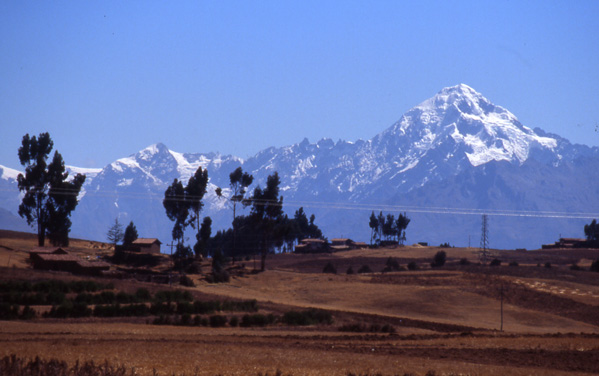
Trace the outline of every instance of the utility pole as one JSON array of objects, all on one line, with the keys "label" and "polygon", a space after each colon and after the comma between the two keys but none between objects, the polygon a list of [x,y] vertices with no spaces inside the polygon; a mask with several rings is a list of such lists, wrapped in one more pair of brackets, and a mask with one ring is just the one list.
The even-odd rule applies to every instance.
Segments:
[{"label": "utility pole", "polygon": [[480,258],[482,263],[486,265],[488,254],[488,250],[487,250],[489,242],[488,235],[488,218],[487,214],[483,214],[482,217],[481,236],[480,249]]},{"label": "utility pole", "polygon": [[503,332],[503,284],[502,282],[500,291],[501,299],[501,320],[500,331]]}]

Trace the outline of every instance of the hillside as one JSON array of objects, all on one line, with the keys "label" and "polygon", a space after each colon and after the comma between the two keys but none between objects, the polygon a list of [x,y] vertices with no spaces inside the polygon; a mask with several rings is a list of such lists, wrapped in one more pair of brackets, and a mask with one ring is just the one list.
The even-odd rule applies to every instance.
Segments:
[{"label": "hillside", "polygon": [[[253,274],[252,258],[227,265],[232,274],[230,283],[210,284],[202,278],[210,269],[210,260],[202,262],[202,274],[189,274],[195,287],[178,287],[133,280],[75,276],[67,273],[35,271],[24,261],[26,249],[35,244],[35,238],[27,234],[1,232],[0,237],[0,284],[6,281],[93,280],[102,284],[110,283],[115,292],[133,294],[143,288],[154,294],[164,290],[188,291],[198,302],[256,300],[259,315],[281,317],[287,312],[317,309],[332,313],[332,324],[297,326],[278,322],[262,327],[182,325],[150,325],[158,316],[125,317],[43,318],[2,321],[0,357],[13,354],[28,358],[61,359],[73,364],[77,360],[90,360],[134,367],[140,375],[181,373],[202,375],[271,373],[278,369],[285,374],[322,374],[345,375],[349,372],[391,375],[399,373],[423,374],[427,372],[479,374],[553,374],[597,372],[599,321],[596,312],[599,307],[599,283],[595,273],[587,271],[591,261],[599,259],[597,250],[492,251],[503,263],[495,267],[479,265],[477,249],[412,246],[351,251],[320,255],[280,254],[268,256],[266,272]],[[89,255],[109,253],[107,245],[81,240],[73,240],[74,251]],[[442,250],[448,255],[444,267],[431,268],[430,263],[435,254]],[[400,270],[382,273],[390,258],[398,262]],[[350,267],[355,271],[368,264],[371,273],[346,274]],[[222,311],[218,315],[241,318],[245,313]],[[330,262],[337,270],[337,274],[324,274],[323,269]],[[41,312],[50,310],[50,306],[33,306]],[[382,328],[393,328],[392,334],[381,332]],[[411,262],[418,267],[414,270],[406,269]],[[180,321],[182,316],[175,314],[170,319]],[[584,270],[571,270],[574,263]]]}]

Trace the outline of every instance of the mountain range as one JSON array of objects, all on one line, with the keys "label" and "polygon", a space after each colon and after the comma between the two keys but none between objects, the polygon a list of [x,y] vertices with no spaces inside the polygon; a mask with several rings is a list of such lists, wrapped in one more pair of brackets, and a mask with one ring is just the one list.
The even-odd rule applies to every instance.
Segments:
[{"label": "mountain range", "polygon": [[[545,243],[552,243],[560,237],[583,237],[583,225],[599,215],[599,163],[599,148],[570,143],[566,138],[522,125],[510,111],[494,104],[466,84],[446,88],[408,111],[392,126],[370,139],[351,142],[326,139],[311,144],[307,139],[291,146],[267,148],[246,160],[233,156],[214,153],[178,153],[159,143],[98,169],[67,168],[73,173],[82,172],[88,176],[78,206],[73,215],[72,236],[105,241],[107,230],[117,217],[124,225],[133,220],[141,237],[157,237],[165,244],[169,242],[172,224],[166,216],[162,203],[166,187],[176,178],[186,182],[199,166],[208,170],[210,181],[203,215],[213,218],[213,231],[230,227],[232,212],[226,199],[217,197],[214,189],[221,186],[226,197],[229,193],[229,174],[239,166],[254,176],[254,185],[264,185],[269,174],[279,172],[285,211],[291,216],[301,205],[307,213],[316,215],[316,223],[328,238],[345,237],[370,242],[369,217],[372,211],[396,214],[406,212],[411,221],[406,233],[408,243],[425,242],[434,245],[445,243],[460,246],[479,246],[481,234],[481,214],[489,214],[489,246],[496,248],[538,248]],[[0,228],[23,230],[27,226],[16,215],[20,200],[16,182],[18,171],[0,166]]]}]

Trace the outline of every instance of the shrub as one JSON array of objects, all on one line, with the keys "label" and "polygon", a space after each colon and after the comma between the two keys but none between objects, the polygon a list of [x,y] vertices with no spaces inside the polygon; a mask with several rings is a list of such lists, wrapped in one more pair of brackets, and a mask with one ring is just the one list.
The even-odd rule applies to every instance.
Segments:
[{"label": "shrub", "polygon": [[551,268],[552,266],[550,262],[546,262],[544,265],[545,268]]},{"label": "shrub", "polygon": [[333,320],[332,316],[330,312],[325,310],[309,309],[310,310],[298,311],[290,311],[285,313],[282,318],[282,322],[288,325],[296,325],[300,326],[322,324],[332,324]]},{"label": "shrub", "polygon": [[136,301],[139,302],[147,302],[151,300],[151,295],[149,291],[145,288],[138,288],[135,294]]},{"label": "shrub", "polygon": [[248,327],[257,326],[261,327],[266,326],[269,322],[269,318],[266,316],[262,314],[247,314],[242,317],[240,325],[242,327]]},{"label": "shrub", "polygon": [[400,266],[398,261],[395,259],[391,257],[389,257],[386,262],[386,269],[388,268],[389,270],[387,271],[398,271],[400,270]]},{"label": "shrub", "polygon": [[583,269],[578,265],[575,263],[574,263],[570,266],[570,270],[579,271]]},{"label": "shrub", "polygon": [[218,315],[213,315],[209,317],[210,326],[213,327],[222,327],[226,325],[228,321],[226,316]]},{"label": "shrub", "polygon": [[334,265],[330,262],[328,262],[323,269],[323,273],[337,274],[337,270]]},{"label": "shrub", "polygon": [[510,266],[514,266],[515,267],[519,266],[519,263],[515,261],[511,261],[508,265]]},{"label": "shrub", "polygon": [[206,276],[206,281],[209,283],[227,283],[230,281],[230,277],[229,273],[225,270],[224,269],[218,270],[214,268],[213,267],[212,273]]},{"label": "shrub", "polygon": [[190,314],[186,313],[181,316],[179,323],[181,325],[188,326],[192,324],[192,318]]},{"label": "shrub", "polygon": [[357,273],[361,274],[364,273],[372,273],[372,271],[368,265],[363,265],[358,269]]},{"label": "shrub", "polygon": [[447,242],[440,244],[440,246],[438,247],[443,248],[451,248],[450,244]]},{"label": "shrub", "polygon": [[597,261],[592,262],[591,266],[590,267],[590,271],[599,272],[599,259],[595,260]]},{"label": "shrub", "polygon": [[354,272],[354,271],[352,267],[351,266],[347,269],[346,274],[350,275],[355,273]]},{"label": "shrub", "polygon": [[438,251],[435,255],[432,262],[431,263],[431,267],[441,267],[445,265],[446,259],[446,252],[444,251]]},{"label": "shrub", "polygon": [[461,258],[459,262],[460,265],[465,266],[470,265],[470,261],[466,258]]},{"label": "shrub", "polygon": [[501,260],[500,260],[496,258],[495,258],[490,262],[490,266],[500,266],[501,264]]},{"label": "shrub", "polygon": [[20,319],[24,320],[28,320],[32,319],[36,317],[36,313],[34,309],[33,309],[29,306],[25,306],[19,316]]},{"label": "shrub", "polygon": [[195,287],[193,280],[186,275],[182,275],[180,279],[180,285],[188,287]]},{"label": "shrub", "polygon": [[407,266],[408,270],[413,271],[418,269],[418,266],[416,262],[415,261],[411,261]]},{"label": "shrub", "polygon": [[229,320],[229,325],[232,327],[237,327],[239,324],[239,320],[237,316],[232,316]]},{"label": "shrub", "polygon": [[338,328],[339,331],[348,332],[354,332],[361,333],[365,332],[378,333],[387,333],[392,334],[396,332],[394,327],[389,324],[386,324],[382,326],[378,324],[372,324],[368,326],[358,323],[351,324],[345,324]]},{"label": "shrub", "polygon": [[19,307],[16,305],[12,305],[8,303],[2,302],[0,304],[0,319],[3,320],[13,320],[18,318],[19,314]]}]

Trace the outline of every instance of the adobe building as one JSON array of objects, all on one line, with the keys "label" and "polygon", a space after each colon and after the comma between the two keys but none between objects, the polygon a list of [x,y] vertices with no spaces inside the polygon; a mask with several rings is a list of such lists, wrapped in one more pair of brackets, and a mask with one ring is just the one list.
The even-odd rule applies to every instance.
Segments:
[{"label": "adobe building", "polygon": [[134,249],[142,253],[156,254],[160,254],[160,249],[161,243],[158,239],[154,238],[137,238],[132,244]]}]

